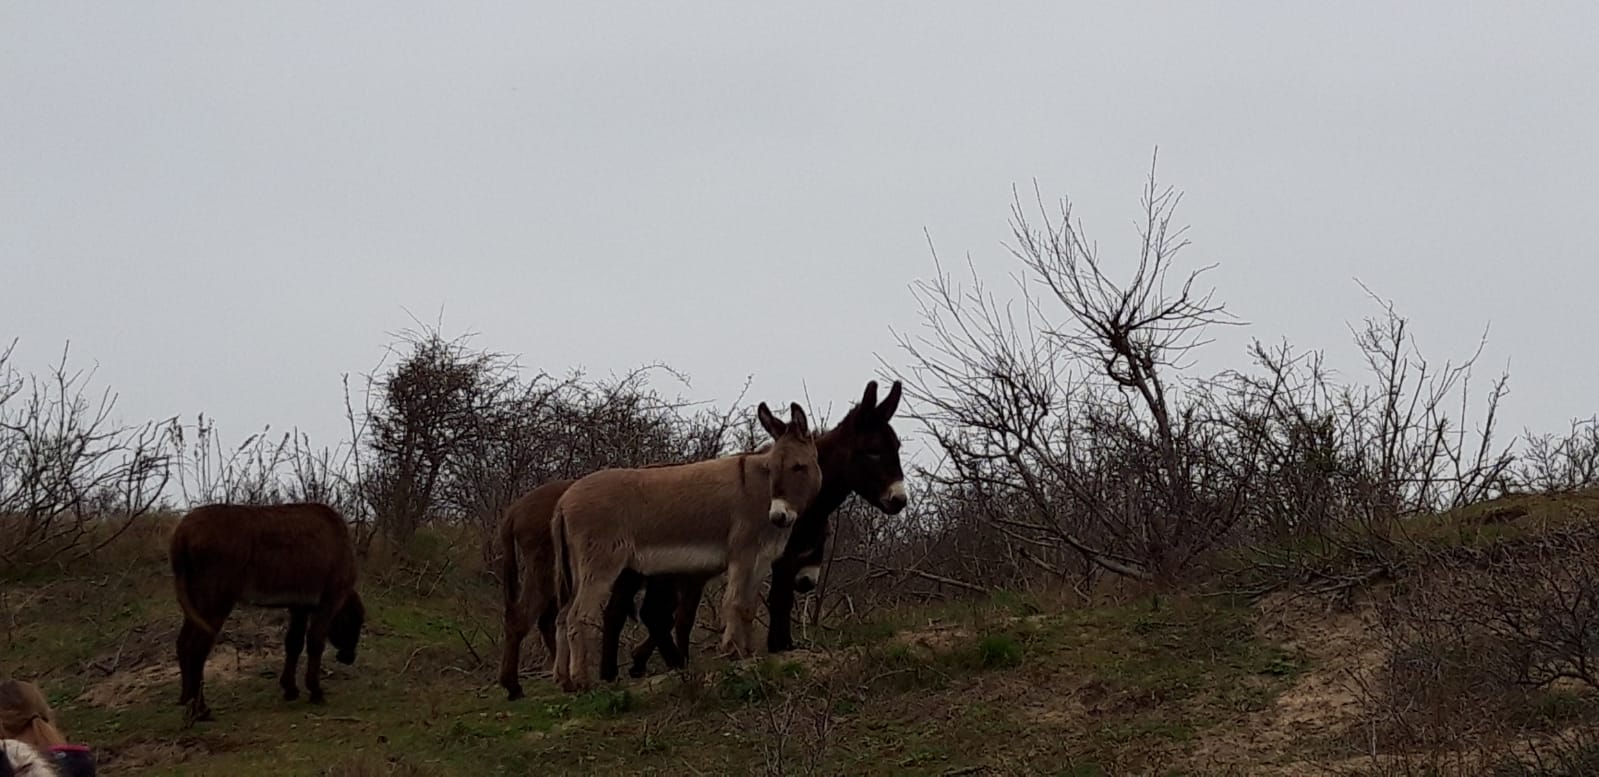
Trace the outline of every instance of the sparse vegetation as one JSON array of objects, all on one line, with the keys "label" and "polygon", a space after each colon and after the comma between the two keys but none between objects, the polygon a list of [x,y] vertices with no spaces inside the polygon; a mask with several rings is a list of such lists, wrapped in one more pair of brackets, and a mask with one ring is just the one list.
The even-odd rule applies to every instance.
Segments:
[{"label": "sparse vegetation", "polygon": [[[1247,368],[1195,377],[1184,358],[1230,317],[1177,259],[1186,242],[1174,218],[1178,196],[1149,177],[1135,259],[1118,266],[1069,215],[1016,207],[1013,238],[1024,276],[1020,317],[976,279],[965,289],[943,275],[919,288],[928,327],[904,345],[910,407],[945,458],[915,475],[910,508],[892,517],[852,503],[838,513],[826,571],[795,629],[809,650],[729,664],[702,638],[689,671],[567,696],[536,679],[526,700],[506,704],[493,684],[500,610],[494,525],[510,500],[538,483],[602,468],[699,459],[752,447],[751,414],[664,398],[648,381],[656,366],[609,381],[522,374],[515,361],[430,330],[402,333],[381,369],[347,387],[349,438],[324,448],[297,431],[226,445],[212,418],[123,426],[111,422],[112,399],[62,363],[42,380],[0,364],[0,671],[41,681],[74,737],[94,744],[111,774],[429,775],[470,773],[1059,774],[1586,774],[1599,746],[1599,441],[1592,418],[1559,435],[1500,439],[1497,414],[1508,380],[1472,388],[1473,357],[1439,366],[1422,357],[1409,322],[1389,305],[1353,328],[1365,378],[1339,383],[1319,353],[1255,343]],[[310,499],[335,505],[356,527],[371,631],[326,708],[280,702],[274,682],[282,624],[278,613],[236,612],[208,666],[223,724],[183,729],[172,650],[178,621],[163,553],[180,510],[206,500],[263,503]]]}]

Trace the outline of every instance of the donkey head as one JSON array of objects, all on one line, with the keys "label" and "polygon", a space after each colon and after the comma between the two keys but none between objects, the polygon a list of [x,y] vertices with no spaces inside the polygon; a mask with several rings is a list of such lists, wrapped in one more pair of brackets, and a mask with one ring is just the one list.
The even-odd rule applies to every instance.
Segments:
[{"label": "donkey head", "polygon": [[338,662],[348,665],[354,663],[365,614],[364,605],[358,593],[352,591],[331,622],[328,634],[328,640],[336,650],[335,658]]},{"label": "donkey head", "polygon": [[766,454],[771,498],[769,517],[778,528],[790,528],[821,490],[822,478],[815,441],[810,431],[805,413],[797,403],[791,403],[791,419],[786,424],[771,413],[764,402],[758,406],[758,417],[762,425],[775,441]]},{"label": "donkey head", "polygon": [[877,399],[877,383],[872,381],[867,384],[860,403],[850,411],[840,425],[838,437],[841,462],[829,457],[829,472],[841,472],[849,488],[883,512],[891,515],[900,512],[908,502],[900,456],[900,441],[890,422],[901,400],[902,384],[897,380],[880,404]]}]

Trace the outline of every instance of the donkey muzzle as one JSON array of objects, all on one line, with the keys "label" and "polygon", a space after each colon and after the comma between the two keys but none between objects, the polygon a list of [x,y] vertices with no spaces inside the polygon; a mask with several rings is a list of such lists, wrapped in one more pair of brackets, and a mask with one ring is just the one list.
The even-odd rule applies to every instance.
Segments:
[{"label": "donkey muzzle", "polygon": [[769,510],[769,519],[779,528],[789,528],[794,524],[799,514],[785,499],[775,498],[771,503]]},{"label": "donkey muzzle", "polygon": [[890,485],[881,498],[883,508],[890,514],[896,514],[905,508],[908,504],[908,494],[903,480],[897,480]]},{"label": "donkey muzzle", "polygon": [[794,590],[799,593],[808,593],[817,587],[820,575],[820,565],[809,565],[800,569],[794,580]]}]

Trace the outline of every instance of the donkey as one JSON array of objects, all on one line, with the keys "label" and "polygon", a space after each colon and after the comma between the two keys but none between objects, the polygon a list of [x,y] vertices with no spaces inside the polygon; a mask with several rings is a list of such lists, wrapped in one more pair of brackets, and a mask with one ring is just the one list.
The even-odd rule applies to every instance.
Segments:
[{"label": "donkey", "polygon": [[[794,526],[783,555],[774,562],[767,604],[769,613],[768,650],[774,653],[792,650],[791,617],[796,594],[813,590],[819,581],[831,515],[853,491],[885,514],[895,515],[909,504],[899,455],[900,441],[890,423],[902,397],[902,384],[897,380],[879,405],[876,381],[868,382],[860,400],[833,429],[820,436],[816,444],[823,477],[822,490]],[[649,577],[639,617],[650,633],[634,650],[630,676],[643,677],[652,651],[659,649],[669,668],[680,668],[685,661],[694,622],[708,577],[699,574]],[[615,606],[606,627],[606,654],[614,658],[623,622],[616,617],[621,608]],[[636,589],[619,585],[616,597],[631,596]],[[672,630],[675,621],[675,646]]]},{"label": "donkey", "polygon": [[[853,491],[885,514],[897,514],[907,503],[899,454],[900,442],[890,423],[900,402],[903,387],[897,380],[879,404],[877,381],[868,381],[860,401],[834,428],[816,440],[824,484],[820,496],[797,522],[783,556],[774,565],[774,574],[768,599],[769,621],[768,649],[775,653],[792,648],[789,623],[795,594],[813,590],[819,579],[831,515]],[[519,679],[521,644],[536,621],[545,651],[545,669],[554,668],[556,608],[553,586],[553,548],[549,528],[557,500],[576,479],[548,482],[524,494],[504,512],[501,529],[504,634],[499,682],[513,701],[524,696]],[[679,668],[686,662],[689,640],[708,576],[691,574],[649,577],[639,618],[651,633],[633,652],[630,676],[641,677],[653,652],[659,649],[668,667]],[[607,681],[617,678],[617,643],[642,577],[630,571],[618,579],[607,616],[600,677]]]},{"label": "donkey", "polygon": [[551,529],[556,503],[577,479],[562,479],[543,484],[521,496],[504,511],[500,528],[502,559],[501,578],[504,606],[504,632],[499,683],[507,692],[509,700],[521,699],[524,694],[519,679],[521,645],[531,628],[530,620],[535,620],[545,651],[545,669],[553,669],[556,646],[556,619],[558,611],[554,586],[554,547]]},{"label": "donkey", "polygon": [[279,679],[285,701],[297,699],[296,666],[303,645],[308,656],[305,680],[312,704],[325,702],[320,680],[324,642],[333,643],[339,663],[353,664],[365,615],[363,602],[355,589],[358,573],[352,541],[344,519],[329,506],[305,503],[270,506],[213,504],[197,508],[182,517],[171,538],[170,557],[177,597],[184,619],[176,644],[182,680],[179,704],[187,704],[186,723],[213,719],[203,694],[203,667],[223,624],[236,604],[289,609],[290,620],[285,639],[285,662]]},{"label": "donkey", "polygon": [[758,409],[758,420],[775,441],[770,450],[669,467],[599,471],[576,482],[559,500],[551,530],[555,545],[555,579],[559,607],[555,671],[557,681],[567,692],[587,687],[594,643],[590,632],[600,632],[616,579],[629,569],[641,574],[728,572],[728,584],[723,603],[726,625],[722,641],[722,651],[735,655],[752,654],[751,632],[760,581],[786,546],[793,524],[821,490],[822,480],[815,444],[802,407],[792,403],[789,423],[777,420],[763,402]]},{"label": "donkey", "polygon": [[[557,501],[577,479],[563,479],[545,483],[522,495],[505,510],[500,528],[502,555],[501,577],[504,607],[504,632],[499,681],[512,702],[525,696],[519,680],[522,643],[536,623],[545,652],[545,669],[553,669],[556,646],[556,619],[558,611],[554,587],[553,541],[550,529]],[[618,579],[606,620],[607,630],[601,661],[601,680],[612,681],[618,676],[617,643],[626,620],[634,615],[633,598],[643,577],[629,570]],[[651,589],[663,587],[667,590],[645,600],[671,609],[678,600],[675,586],[681,577],[683,586],[697,583],[702,590],[705,580],[693,575],[650,577]],[[664,660],[673,668],[684,665],[670,636],[674,616],[654,619],[665,638],[658,640]],[[684,643],[693,624],[691,610],[688,628],[683,628]],[[796,580],[797,590],[808,590],[806,580]],[[697,608],[701,597],[696,593],[692,605]],[[820,546],[813,553],[820,557]]]}]

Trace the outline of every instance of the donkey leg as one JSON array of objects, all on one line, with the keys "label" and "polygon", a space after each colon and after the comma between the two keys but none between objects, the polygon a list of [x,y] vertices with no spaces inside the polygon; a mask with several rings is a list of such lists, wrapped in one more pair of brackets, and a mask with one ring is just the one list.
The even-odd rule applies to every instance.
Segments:
[{"label": "donkey leg", "polygon": [[308,701],[313,704],[325,704],[325,699],[321,685],[322,657],[327,637],[333,617],[332,609],[325,604],[311,614],[306,640],[306,652],[307,656],[305,676],[305,685],[309,693]]},{"label": "donkey leg", "polygon": [[795,579],[800,567],[785,558],[780,558],[773,563],[767,601],[769,620],[767,647],[769,652],[777,653],[794,649],[791,629],[792,612],[795,602]]},{"label": "donkey leg", "polygon": [[551,597],[540,609],[537,624],[545,650],[544,665],[546,671],[553,671],[557,661],[558,617],[560,610]]},{"label": "donkey leg", "polygon": [[305,635],[309,613],[308,609],[303,607],[291,607],[290,612],[290,619],[285,638],[285,661],[283,670],[280,676],[280,683],[285,701],[292,701],[298,698],[299,694],[295,679],[299,657],[305,642]]},{"label": "donkey leg", "polygon": [[569,690],[584,690],[592,684],[591,668],[596,662],[596,644],[602,636],[604,620],[612,586],[622,569],[619,564],[611,569],[592,571],[578,582],[571,605],[567,609],[570,661]]},{"label": "donkey leg", "polygon": [[555,645],[553,667],[553,677],[558,687],[564,690],[571,690],[571,642],[570,625],[572,606],[568,605],[557,612],[555,618]]},{"label": "donkey leg", "polygon": [[546,670],[553,670],[556,650],[556,620],[560,605],[556,597],[550,565],[531,563],[523,568],[522,599],[523,612],[535,618],[545,652],[543,662]]},{"label": "donkey leg", "polygon": [[634,677],[642,677],[647,673],[649,657],[659,647],[663,658],[670,667],[680,666],[680,660],[671,643],[671,632],[676,604],[677,591],[675,578],[671,576],[654,576],[646,579],[643,603],[640,609],[640,618],[649,633],[635,650],[630,675]]},{"label": "donkey leg", "polygon": [[523,697],[524,693],[519,681],[521,648],[524,640],[530,630],[527,601],[525,594],[506,606],[504,614],[504,631],[502,639],[502,653],[498,681],[499,685],[507,692],[508,700],[513,701]]},{"label": "donkey leg", "polygon": [[732,658],[742,658],[751,654],[748,631],[754,616],[754,608],[749,591],[754,572],[748,564],[729,564],[727,586],[723,599],[724,632],[721,644],[722,652]]},{"label": "donkey leg", "polygon": [[634,597],[644,577],[631,570],[622,573],[614,583],[604,616],[602,635],[600,676],[603,682],[614,682],[618,676],[618,658],[620,638],[628,617],[632,614]]},{"label": "donkey leg", "polygon": [[595,595],[592,585],[580,588],[572,603],[563,614],[567,618],[568,673],[565,679],[564,689],[570,692],[585,690],[592,685],[591,667],[595,651],[595,641],[603,627],[603,620],[607,602],[606,595]]},{"label": "donkey leg", "polygon": [[[679,583],[677,609],[675,614],[676,628],[676,646],[679,652],[679,663],[673,668],[680,668],[686,664],[689,655],[692,634],[697,618],[700,605],[708,578],[700,577],[686,577]],[[669,658],[667,664],[672,665]]]},{"label": "donkey leg", "polygon": [[187,705],[185,711],[185,725],[191,725],[196,722],[214,720],[213,716],[204,698],[203,692],[204,666],[215,641],[217,631],[220,627],[220,622],[206,624],[214,627],[209,633],[197,623],[186,619],[180,629],[177,641],[177,650],[181,679],[180,704]]}]

